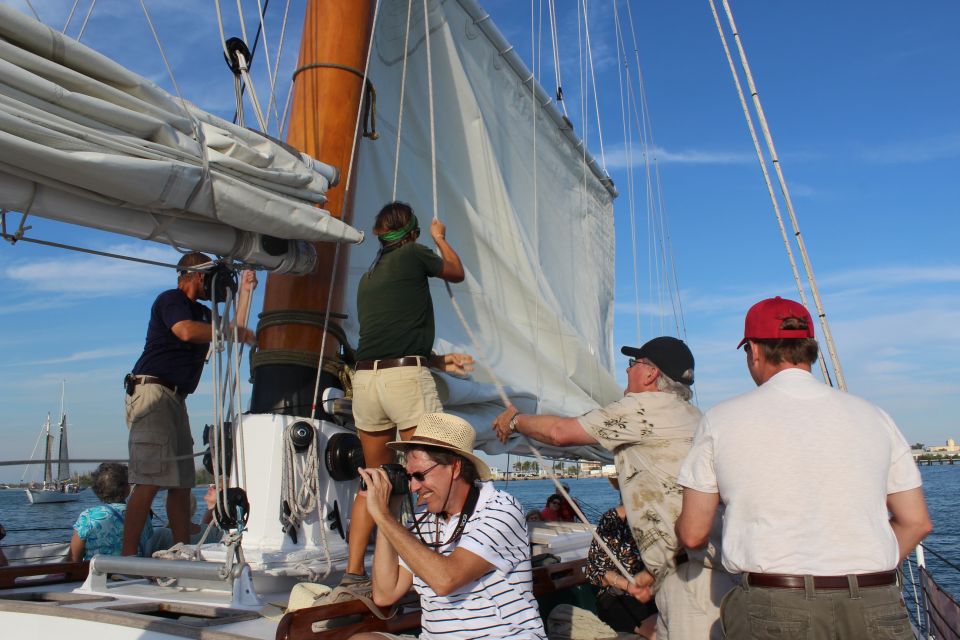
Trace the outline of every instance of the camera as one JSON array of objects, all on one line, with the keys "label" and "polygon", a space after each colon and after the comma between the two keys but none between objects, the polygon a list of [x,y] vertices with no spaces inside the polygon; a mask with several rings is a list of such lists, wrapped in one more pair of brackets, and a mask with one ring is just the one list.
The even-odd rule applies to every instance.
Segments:
[{"label": "camera", "polygon": [[[392,490],[391,495],[405,495],[409,493],[409,480],[404,466],[396,463],[382,464],[380,468],[385,471],[392,486]],[[361,477],[360,489],[367,490],[366,484]]]}]

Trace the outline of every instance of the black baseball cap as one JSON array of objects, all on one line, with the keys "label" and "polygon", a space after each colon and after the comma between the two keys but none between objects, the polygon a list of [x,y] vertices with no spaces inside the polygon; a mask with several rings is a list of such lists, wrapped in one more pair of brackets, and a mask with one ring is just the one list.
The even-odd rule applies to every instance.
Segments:
[{"label": "black baseball cap", "polygon": [[675,381],[688,385],[693,383],[694,356],[683,340],[668,336],[663,336],[652,339],[640,347],[622,346],[621,353],[633,358],[648,360],[670,378]]}]

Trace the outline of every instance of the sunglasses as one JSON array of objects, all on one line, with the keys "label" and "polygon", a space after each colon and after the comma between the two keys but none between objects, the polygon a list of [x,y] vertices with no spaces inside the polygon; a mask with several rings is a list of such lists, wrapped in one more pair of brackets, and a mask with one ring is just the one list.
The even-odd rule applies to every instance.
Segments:
[{"label": "sunglasses", "polygon": [[642,358],[630,358],[628,361],[628,368],[632,368],[634,366],[638,364],[643,364],[649,366],[655,366],[647,360]]},{"label": "sunglasses", "polygon": [[440,463],[436,463],[424,471],[419,471],[406,473],[408,480],[415,480],[421,483],[423,483],[427,474],[440,465]]}]

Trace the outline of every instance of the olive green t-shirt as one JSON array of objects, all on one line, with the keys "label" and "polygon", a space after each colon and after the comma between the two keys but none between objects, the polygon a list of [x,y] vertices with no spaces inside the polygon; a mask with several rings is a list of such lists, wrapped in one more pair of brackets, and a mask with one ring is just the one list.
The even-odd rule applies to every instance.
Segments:
[{"label": "olive green t-shirt", "polygon": [[374,270],[361,276],[357,293],[357,311],[360,330],[357,360],[374,360],[419,355],[429,358],[435,337],[434,312],[427,278],[440,274],[444,259],[422,244],[411,242],[384,253]]}]

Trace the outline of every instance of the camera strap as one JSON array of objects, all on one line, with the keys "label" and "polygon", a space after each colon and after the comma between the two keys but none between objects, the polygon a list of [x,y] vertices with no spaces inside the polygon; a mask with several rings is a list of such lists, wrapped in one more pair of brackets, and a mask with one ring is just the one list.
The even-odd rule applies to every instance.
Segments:
[{"label": "camera strap", "polygon": [[420,519],[414,518],[413,523],[413,528],[417,536],[422,543],[430,548],[437,549],[448,545],[457,541],[462,535],[469,518],[472,516],[479,498],[480,488],[477,484],[473,484],[470,489],[463,508],[460,513],[456,526],[450,538],[445,542],[441,543],[439,540],[439,533],[441,520],[449,516],[444,512],[434,514],[437,533],[435,542],[429,542],[421,531],[420,524],[430,515],[427,511]]}]

